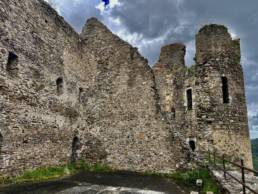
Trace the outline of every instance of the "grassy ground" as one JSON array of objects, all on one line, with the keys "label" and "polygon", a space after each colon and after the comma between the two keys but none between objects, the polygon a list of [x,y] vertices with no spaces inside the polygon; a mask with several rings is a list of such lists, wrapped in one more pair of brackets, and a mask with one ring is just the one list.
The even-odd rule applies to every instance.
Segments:
[{"label": "grassy ground", "polygon": [[178,172],[170,174],[168,174],[168,177],[173,179],[174,180],[179,184],[181,184],[190,187],[196,187],[196,180],[198,179],[202,179],[203,181],[203,186],[201,189],[200,193],[206,193],[207,191],[211,191],[215,194],[220,194],[220,190],[218,185],[211,175],[210,175],[208,170],[206,169],[193,169],[195,170],[190,170]]},{"label": "grassy ground", "polygon": [[[93,165],[86,162],[81,162],[77,164],[71,164],[58,167],[51,167],[41,168],[30,170],[25,171],[22,175],[15,177],[0,177],[0,185],[7,184],[33,182],[39,182],[49,180],[56,179],[75,174],[82,171],[99,172],[115,172],[111,168],[106,165],[102,164],[95,164]],[[214,180],[206,169],[196,169],[194,170],[182,171],[174,173],[166,174],[144,173],[144,175],[156,176],[160,176],[164,177],[169,178],[179,184],[191,188],[196,188],[196,179],[203,179],[203,188],[201,189],[201,193],[205,193],[208,191],[212,191],[216,194],[219,194],[219,188]]]},{"label": "grassy ground", "polygon": [[86,162],[81,162],[77,164],[70,164],[57,167],[47,167],[34,169],[25,171],[22,175],[15,177],[0,177],[0,185],[7,184],[19,183],[32,182],[36,182],[50,180],[72,175],[82,171],[99,172],[109,172],[113,170],[109,167],[103,164],[98,163],[93,165]]},{"label": "grassy ground", "polygon": [[[160,176],[172,179],[174,181],[179,185],[185,186],[194,190],[196,190],[200,189],[200,194],[205,194],[209,191],[214,193],[215,194],[221,194],[219,185],[218,184],[212,176],[210,175],[209,170],[204,168],[205,169],[195,169],[189,170],[179,171],[172,173],[166,174],[148,173],[144,173],[147,175]],[[196,187],[196,183],[197,179],[202,179],[203,183],[203,184],[202,188],[198,188]]]}]

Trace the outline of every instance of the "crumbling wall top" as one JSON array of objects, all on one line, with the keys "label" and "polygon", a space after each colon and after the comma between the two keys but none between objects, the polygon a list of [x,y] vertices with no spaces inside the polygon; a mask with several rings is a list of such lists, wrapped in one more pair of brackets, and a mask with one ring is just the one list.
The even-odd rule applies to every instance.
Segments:
[{"label": "crumbling wall top", "polygon": [[228,30],[224,25],[213,24],[209,24],[211,25],[206,25],[201,28],[198,33],[198,35],[202,35],[201,34],[206,36],[217,35],[215,36],[221,35],[225,36],[230,37],[230,33],[229,35]]},{"label": "crumbling wall top", "polygon": [[90,18],[89,18],[86,22],[84,26],[80,35],[82,38],[86,38],[89,34],[93,33],[96,34],[103,33],[103,31],[107,33],[111,33],[109,29],[96,18],[94,17]]},{"label": "crumbling wall top", "polygon": [[212,59],[217,59],[219,58],[224,59],[229,58],[234,59],[234,58],[238,59],[239,57],[236,56],[240,55],[239,49],[240,47],[239,45],[239,41],[232,40],[232,38],[226,27],[222,25],[212,24],[208,25],[206,25],[200,29],[196,36],[196,60],[197,64],[203,64],[207,62]]},{"label": "crumbling wall top", "polygon": [[161,50],[160,56],[158,62],[159,63],[163,64],[171,68],[175,67],[176,66],[185,66],[185,61],[184,59],[186,50],[185,45],[184,45],[180,43],[176,43],[168,45],[162,47]]},{"label": "crumbling wall top", "polygon": [[[52,19],[54,20],[55,24],[68,34],[73,34],[75,36],[79,36],[79,35],[70,24],[65,21],[63,17],[58,14],[56,10],[49,5],[46,1],[42,0],[37,0],[39,1],[33,1],[38,4],[38,7]],[[47,19],[44,21],[48,22]]]}]

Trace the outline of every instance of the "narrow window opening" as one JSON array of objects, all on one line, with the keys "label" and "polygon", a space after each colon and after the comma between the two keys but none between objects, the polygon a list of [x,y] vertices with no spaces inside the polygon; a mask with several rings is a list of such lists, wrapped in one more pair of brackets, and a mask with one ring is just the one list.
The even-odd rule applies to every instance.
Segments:
[{"label": "narrow window opening", "polygon": [[188,110],[192,110],[193,109],[192,100],[192,89],[188,89],[186,92],[187,98],[187,108]]},{"label": "narrow window opening", "polygon": [[17,75],[18,71],[18,56],[12,52],[9,52],[7,65],[6,68],[6,69],[9,74],[14,76]]},{"label": "narrow window opening", "polygon": [[71,162],[71,163],[75,163],[77,161],[78,157],[77,150],[78,152],[79,146],[79,138],[78,137],[74,137],[72,143],[72,147],[71,160],[70,158]]},{"label": "narrow window opening", "polygon": [[175,118],[176,116],[176,112],[174,106],[173,108],[172,106],[171,111],[172,118]]},{"label": "narrow window opening", "polygon": [[1,133],[0,134],[0,161],[2,157],[2,151],[3,141],[3,137]]},{"label": "narrow window opening", "polygon": [[63,94],[63,78],[59,77],[56,81],[57,90],[57,94],[59,95]]},{"label": "narrow window opening", "polygon": [[229,103],[229,94],[228,85],[228,81],[227,77],[222,77],[222,88],[223,98],[223,102],[224,104]]},{"label": "narrow window opening", "polygon": [[190,140],[189,143],[189,145],[192,151],[194,152],[196,149],[196,145],[194,140]]},{"label": "narrow window opening", "polygon": [[82,102],[83,88],[79,88],[79,102]]}]

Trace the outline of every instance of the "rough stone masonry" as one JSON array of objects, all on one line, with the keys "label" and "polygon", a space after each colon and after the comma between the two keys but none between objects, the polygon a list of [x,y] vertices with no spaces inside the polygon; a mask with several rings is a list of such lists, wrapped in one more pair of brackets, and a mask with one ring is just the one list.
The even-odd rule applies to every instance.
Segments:
[{"label": "rough stone masonry", "polygon": [[181,44],[174,44],[163,47],[157,64],[152,68],[148,65],[147,60],[142,57],[137,50],[111,32],[95,18],[89,19],[79,35],[43,0],[0,0],[0,149],[0,175],[14,175],[31,168],[59,165],[80,160],[92,162],[103,162],[119,170],[165,172],[175,170],[190,163],[189,153],[215,150],[234,159],[244,158],[248,167],[252,165],[242,67],[240,63],[240,47],[239,40],[233,40],[225,27],[218,25],[204,26],[196,36],[196,64],[190,68],[186,67],[184,62],[185,46]]}]

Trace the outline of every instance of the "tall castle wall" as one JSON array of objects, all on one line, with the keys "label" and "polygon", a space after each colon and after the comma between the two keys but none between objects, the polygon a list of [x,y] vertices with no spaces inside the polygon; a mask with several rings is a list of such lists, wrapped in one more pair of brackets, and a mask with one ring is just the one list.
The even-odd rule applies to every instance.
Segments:
[{"label": "tall castle wall", "polygon": [[184,62],[185,46],[179,43],[163,46],[158,62],[152,69],[136,49],[113,34],[101,23],[93,18],[88,20],[80,36],[50,7],[42,0],[11,1],[3,0],[0,3],[0,142],[0,173],[4,175],[16,174],[24,170],[43,166],[58,165],[77,160],[86,160],[90,162],[104,162],[116,169],[136,171],[155,171],[160,172],[174,170],[189,162],[189,152],[213,150],[226,154],[234,159],[244,158],[248,166],[252,166],[250,142],[249,137],[243,75],[240,59],[240,47],[239,40],[232,40],[225,26],[211,25],[203,27],[196,36],[196,64],[190,68],[186,67]]},{"label": "tall castle wall", "polygon": [[80,159],[92,162],[104,162],[117,169],[137,171],[165,171],[174,170],[184,162],[185,154],[180,141],[175,138],[174,131],[169,124],[163,118],[161,114],[153,71],[148,65],[146,60],[139,54],[137,50],[113,34],[102,24],[95,19],[90,19],[85,26],[81,35],[77,34],[60,16],[42,0],[11,1],[1,0],[0,5],[0,99],[0,175],[7,175],[16,174],[24,170],[43,166],[58,165]]},{"label": "tall castle wall", "polygon": [[[170,51],[162,49],[159,62],[153,67],[154,71],[163,115],[167,118],[174,124],[175,130],[181,132],[181,136],[186,143],[188,142],[190,147],[200,151],[215,151],[221,154],[225,154],[229,157],[238,161],[242,157],[245,161],[247,166],[252,167],[252,161],[245,96],[243,72],[240,62],[240,45],[239,40],[233,40],[225,27],[218,25],[209,25],[202,28],[196,36],[196,64],[189,68],[185,67],[183,59],[184,55],[183,51],[184,46],[179,44],[173,44],[168,47]],[[169,55],[162,53],[175,53]],[[162,59],[165,55],[166,59]]]},{"label": "tall castle wall", "polygon": [[[79,35],[58,16],[47,4],[42,1],[12,1],[4,0],[0,2],[0,30],[1,38],[0,42],[1,52],[1,69],[0,73],[1,85],[0,93],[1,99],[1,109],[0,132],[3,138],[0,161],[1,174],[15,174],[23,170],[40,166],[56,165],[61,164],[66,162],[70,153],[70,147],[74,135],[74,131],[77,127],[80,113],[79,112],[80,106],[78,102],[78,88],[85,83],[79,73],[80,71],[67,73],[72,66],[77,66],[84,63],[80,62],[81,57],[76,50],[79,50]],[[63,90],[58,95],[56,83],[58,78],[63,78]],[[86,122],[82,120],[80,125],[86,125]],[[12,52],[14,57],[9,58]]]}]

